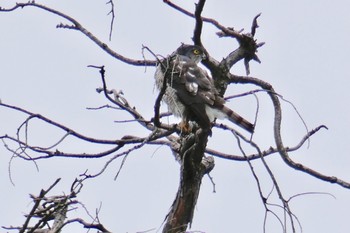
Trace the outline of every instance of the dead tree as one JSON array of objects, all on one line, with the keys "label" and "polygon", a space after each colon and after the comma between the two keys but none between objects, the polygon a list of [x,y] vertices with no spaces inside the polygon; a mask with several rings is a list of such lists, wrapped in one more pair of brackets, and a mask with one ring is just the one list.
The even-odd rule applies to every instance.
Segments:
[{"label": "dead tree", "polygon": [[[279,154],[287,165],[292,168],[308,174],[324,181],[337,184],[345,188],[350,188],[350,184],[336,177],[325,175],[306,166],[295,162],[289,157],[289,153],[297,150],[314,134],[327,126],[321,125],[307,132],[297,145],[290,147],[284,145],[280,130],[282,116],[280,103],[281,97],[275,90],[272,85],[262,79],[249,76],[250,72],[249,63],[253,61],[260,62],[257,53],[257,49],[265,44],[255,39],[260,14],[253,19],[251,28],[248,34],[223,25],[214,19],[202,16],[202,12],[205,6],[205,0],[199,0],[193,12],[186,10],[170,1],[166,0],[163,3],[186,16],[192,18],[194,23],[193,44],[206,48],[201,39],[203,25],[209,24],[217,28],[219,37],[229,37],[238,41],[239,46],[236,50],[230,51],[224,59],[218,60],[211,56],[208,50],[208,60],[203,61],[203,65],[209,69],[214,80],[216,87],[222,96],[225,96],[227,87],[232,84],[251,84],[258,88],[241,95],[253,95],[257,93],[263,93],[269,96],[274,110],[274,138],[276,145],[268,148],[261,148],[252,138],[248,138],[235,129],[223,124],[213,124],[218,129],[231,132],[236,139],[242,155],[227,154],[207,147],[209,133],[198,128],[195,132],[187,134],[181,134],[177,124],[167,124],[162,120],[169,114],[160,112],[161,99],[164,92],[160,92],[154,103],[154,115],[153,119],[147,119],[130,104],[123,94],[107,86],[105,67],[92,65],[89,67],[98,69],[102,85],[97,91],[104,94],[109,103],[102,107],[116,108],[126,112],[142,127],[149,131],[149,136],[141,137],[137,135],[125,135],[121,138],[108,140],[89,137],[44,116],[19,107],[4,103],[0,103],[1,108],[14,110],[27,116],[26,120],[18,127],[17,135],[4,135],[0,136],[6,148],[16,156],[25,160],[34,161],[53,157],[65,159],[74,158],[83,158],[96,159],[109,156],[111,161],[123,157],[147,145],[166,145],[175,156],[180,166],[180,182],[176,196],[165,222],[163,232],[168,233],[184,232],[190,227],[200,189],[203,176],[210,173],[214,166],[214,157],[218,157],[233,160],[247,161],[256,180],[260,196],[267,213],[271,211],[267,202],[268,196],[263,193],[257,176],[250,161],[260,159],[269,173],[282,207],[292,231],[296,232],[295,223],[296,219],[289,204],[288,199],[284,197],[274,176],[264,158],[272,154]],[[41,220],[35,226],[28,226],[28,221],[20,227],[11,227],[7,229],[18,229],[22,232],[58,232],[66,225],[73,222],[79,222],[86,228],[92,228],[104,232],[109,232],[102,224],[89,224],[81,219],[61,219],[59,227],[54,227],[60,214],[66,216],[67,208],[77,203],[74,199],[81,188],[76,192],[75,184],[83,185],[81,180],[75,182],[69,195],[52,198],[46,197],[51,188],[42,191],[39,196],[32,196],[34,204],[33,211],[27,217],[39,216]],[[156,66],[159,58],[153,50],[143,46],[143,50],[149,52],[153,55],[153,59],[132,59],[115,51],[104,43],[74,18],[64,13],[32,1],[27,3],[17,3],[11,8],[0,8],[0,12],[13,12],[23,8],[37,8],[66,20],[68,24],[59,23],[56,28],[74,30],[83,34],[108,54],[114,58],[128,65],[135,66]],[[64,136],[51,147],[42,147],[30,145],[27,141],[27,127],[35,118],[65,132]],[[66,140],[67,135],[86,142],[104,145],[111,145],[113,148],[97,153],[69,153],[57,150],[57,145]],[[233,74],[230,68],[243,59],[247,75],[243,76]],[[92,179],[103,173],[108,166],[109,161],[98,174],[83,174],[83,180]],[[112,16],[110,38],[112,34],[115,10],[113,1],[109,1]],[[256,152],[248,155],[241,145],[244,143],[249,146]],[[43,231],[49,220],[55,221],[50,231]],[[19,147],[13,148],[8,146],[6,142],[15,142]],[[45,207],[40,209],[41,201],[45,201]],[[126,150],[126,145],[133,145]],[[283,224],[283,230],[288,227]],[[23,131],[25,136],[21,137]]]}]

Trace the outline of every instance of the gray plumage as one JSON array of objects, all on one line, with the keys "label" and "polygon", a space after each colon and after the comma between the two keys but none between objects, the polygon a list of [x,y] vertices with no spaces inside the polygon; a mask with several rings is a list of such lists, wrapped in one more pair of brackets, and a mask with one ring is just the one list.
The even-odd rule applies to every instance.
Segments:
[{"label": "gray plumage", "polygon": [[165,77],[167,84],[163,98],[164,102],[168,105],[169,110],[176,116],[182,118],[183,123],[187,124],[190,121],[196,121],[202,128],[211,129],[211,123],[217,118],[221,119],[226,118],[239,126],[252,133],[255,126],[224,105],[225,101],[219,94],[214,85],[212,78],[208,75],[206,71],[199,67],[198,64],[201,60],[206,58],[203,50],[200,46],[182,45],[171,55],[160,63],[157,67],[155,75],[156,83],[156,87],[161,91]]}]

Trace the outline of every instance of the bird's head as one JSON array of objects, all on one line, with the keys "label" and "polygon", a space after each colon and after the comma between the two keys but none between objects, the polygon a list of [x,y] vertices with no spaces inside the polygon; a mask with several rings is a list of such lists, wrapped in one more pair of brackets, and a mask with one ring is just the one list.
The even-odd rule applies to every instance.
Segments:
[{"label": "bird's head", "polygon": [[183,44],[176,50],[176,54],[180,56],[182,56],[196,63],[198,63],[207,58],[204,51],[202,47],[194,45],[189,45]]}]

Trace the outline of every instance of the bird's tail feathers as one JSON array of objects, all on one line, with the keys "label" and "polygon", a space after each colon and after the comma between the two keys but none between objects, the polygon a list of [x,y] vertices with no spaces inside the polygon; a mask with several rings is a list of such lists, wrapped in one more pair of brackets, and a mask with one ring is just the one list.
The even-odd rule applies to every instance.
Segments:
[{"label": "bird's tail feathers", "polygon": [[223,106],[222,111],[226,114],[228,119],[235,124],[246,130],[251,133],[255,132],[254,131],[254,125],[242,117],[238,114],[233,111],[229,108],[225,106]]}]

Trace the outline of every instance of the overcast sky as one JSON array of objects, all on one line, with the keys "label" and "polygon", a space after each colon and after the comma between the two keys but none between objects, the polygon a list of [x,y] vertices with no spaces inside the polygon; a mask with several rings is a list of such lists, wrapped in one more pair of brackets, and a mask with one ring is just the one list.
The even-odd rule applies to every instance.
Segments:
[{"label": "overcast sky", "polygon": [[[348,133],[350,129],[350,112],[347,102],[350,98],[349,86],[350,18],[348,12],[350,5],[346,0],[334,2],[324,0],[314,1],[240,1],[208,0],[203,15],[217,20],[224,25],[249,31],[253,17],[261,12],[256,40],[267,43],[258,51],[262,64],[251,63],[251,75],[271,83],[277,92],[295,105],[310,130],[324,123],[330,130],[323,130],[312,136],[309,149],[306,144],[299,150],[290,154],[293,159],[322,173],[350,181],[350,147]],[[88,136],[105,139],[117,139],[126,134],[146,136],[147,132],[134,124],[120,124],[113,121],[131,119],[128,115],[119,111],[108,110],[92,111],[85,108],[102,106],[107,103],[106,99],[95,91],[101,84],[99,73],[86,65],[105,65],[108,87],[122,90],[129,102],[147,118],[152,117],[154,101],[158,94],[154,91],[154,67],[132,67],[112,58],[80,33],[72,30],[56,29],[56,24],[67,22],[40,9],[26,8],[9,13],[0,13],[0,99],[5,103],[18,106],[52,119]],[[149,146],[129,155],[118,179],[113,181],[122,160],[113,162],[104,174],[96,179],[87,181],[78,198],[92,214],[101,204],[100,221],[113,232],[134,232],[159,229],[174,199],[179,181],[179,166],[168,148]],[[142,59],[141,49],[144,44],[158,54],[169,55],[182,43],[191,43],[194,20],[170,8],[161,1],[115,1],[116,20],[114,24],[112,41],[108,42],[110,16],[106,16],[111,7],[103,1],[39,1],[73,17],[89,30],[115,50],[128,57]],[[216,184],[216,193],[212,192],[213,188],[209,179],[204,176],[191,230],[210,233],[249,232],[262,232],[264,216],[264,207],[261,202],[255,181],[247,163],[231,161],[215,158],[216,165],[211,174]],[[87,169],[92,173],[99,172],[108,158],[96,160],[54,158],[37,162],[39,172],[34,163],[14,158],[9,166],[11,155],[1,144],[0,149],[1,204],[3,209],[0,220],[0,226],[21,225],[24,221],[23,214],[29,212],[32,206],[28,194],[39,194],[40,189],[49,187],[60,176],[62,180],[50,194],[57,195],[68,192],[72,181]],[[325,232],[340,233],[347,232],[350,213],[350,191],[337,185],[326,183],[299,171],[294,170],[284,164],[279,154],[267,157],[268,163],[275,175],[286,198],[305,192],[325,192],[334,195],[337,199],[325,194],[301,196],[290,202],[291,208],[301,223],[304,232]],[[260,113],[254,139],[263,150],[275,145],[272,132],[273,112],[270,101],[265,94],[259,94],[260,104]],[[282,134],[285,146],[295,146],[305,134],[305,128],[292,106],[282,101],[283,113]],[[203,43],[211,55],[219,60],[238,46],[231,38],[218,39],[215,33],[218,29],[204,23]],[[29,141],[35,145],[50,146],[65,133],[36,121],[29,128]],[[25,119],[25,115],[0,107],[0,135],[6,134],[15,135],[17,127]],[[239,154],[235,139],[228,134],[215,130],[208,144],[212,148],[234,154]],[[249,119],[253,119],[256,106],[254,97],[246,97],[239,100],[232,100],[228,105]],[[98,152],[107,148],[86,144],[69,138],[58,149],[69,152]],[[259,160],[253,162],[266,196],[272,188],[271,180]],[[282,232],[280,225],[273,216],[269,214],[267,232]],[[256,87],[254,86],[231,86],[226,94],[237,94]],[[194,1],[176,1],[187,10],[194,10]],[[78,225],[71,225],[62,232],[86,232]],[[231,71],[236,74],[244,75],[243,63],[239,63]],[[73,210],[68,217],[83,216],[88,222],[88,217],[81,212]],[[0,0],[0,7],[9,7],[13,5],[12,1]],[[9,180],[9,167],[14,185]],[[271,202],[277,203],[276,197],[272,197]]]}]

